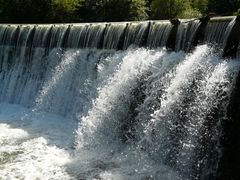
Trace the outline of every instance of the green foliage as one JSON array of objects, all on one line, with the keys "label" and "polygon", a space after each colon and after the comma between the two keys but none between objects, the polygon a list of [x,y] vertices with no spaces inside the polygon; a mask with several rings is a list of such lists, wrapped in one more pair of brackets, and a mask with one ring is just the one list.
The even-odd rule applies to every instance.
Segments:
[{"label": "green foliage", "polygon": [[235,16],[240,16],[240,9],[239,9],[235,12],[234,13]]},{"label": "green foliage", "polygon": [[214,12],[220,15],[231,15],[235,12],[240,8],[240,0],[220,0],[222,1],[218,0],[209,0],[208,8],[209,12]]},{"label": "green foliage", "polygon": [[191,6],[190,8],[185,10],[180,14],[176,17],[184,19],[193,18],[197,18],[202,17],[202,13],[197,9],[193,9]]},{"label": "green foliage", "polygon": [[52,2],[54,7],[62,9],[67,12],[72,13],[77,9],[77,6],[83,1],[77,0],[53,0]]},{"label": "green foliage", "polygon": [[181,17],[184,13],[186,11],[190,9],[191,9],[190,1],[186,0],[153,0],[151,4],[151,13],[152,11],[151,17],[154,19],[170,19],[178,17]]},{"label": "green foliage", "polygon": [[50,12],[51,7],[51,3],[47,0],[8,0],[4,1],[2,0],[1,5],[1,21],[4,22],[23,23],[43,22],[47,21],[48,15],[49,10]]},{"label": "green foliage", "polygon": [[202,14],[206,14],[207,12],[209,0],[191,0],[191,4],[192,8],[202,13]]},{"label": "green foliage", "polygon": [[142,20],[147,18],[147,15],[146,10],[147,12],[146,4],[145,0],[85,0],[85,1],[81,3],[81,7],[79,9],[78,14],[82,17],[84,21],[118,21],[137,20]]},{"label": "green foliage", "polygon": [[208,0],[152,0],[150,5],[151,11],[150,10],[151,16],[151,18],[156,19],[163,19],[182,18],[193,18],[200,17],[204,14],[206,13],[208,5]]},{"label": "green foliage", "polygon": [[[126,16],[126,18],[127,20],[143,20],[147,18],[148,16],[146,12],[147,12],[146,1],[144,0],[129,0],[128,13]],[[128,16],[130,18],[128,19],[127,18]],[[124,8],[123,9],[124,11]]]},{"label": "green foliage", "polygon": [[73,22],[78,20],[78,17],[76,13],[77,9],[80,5],[82,2],[82,0],[52,0],[52,6],[51,17],[52,21],[57,22],[64,22],[68,21],[69,22]]},{"label": "green foliage", "polygon": [[193,18],[202,16],[210,12],[214,12],[219,15],[240,15],[240,0],[0,0],[0,22],[17,23],[45,23],[68,22],[83,22],[121,21],[130,21],[150,19],[161,19],[184,18]]}]

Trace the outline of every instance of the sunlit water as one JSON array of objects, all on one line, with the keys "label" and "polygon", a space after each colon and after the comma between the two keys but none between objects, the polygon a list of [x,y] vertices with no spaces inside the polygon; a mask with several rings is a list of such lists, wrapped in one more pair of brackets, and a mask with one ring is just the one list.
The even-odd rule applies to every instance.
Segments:
[{"label": "sunlit water", "polygon": [[66,171],[65,165],[71,161],[71,154],[73,146],[73,131],[76,124],[72,121],[63,118],[59,116],[45,113],[40,113],[42,115],[32,114],[30,110],[17,105],[13,105],[2,103],[0,106],[0,170],[0,179],[71,179],[71,176]]},{"label": "sunlit water", "polygon": [[[29,72],[24,71],[24,63],[20,61],[8,71],[0,73],[0,81],[3,86],[0,87],[0,95],[1,99],[0,112],[0,179],[101,179],[105,180],[116,179],[160,179],[167,180],[199,178],[215,171],[221,154],[221,147],[219,140],[221,133],[221,124],[226,118],[226,110],[239,68],[240,62],[229,59],[221,59],[214,49],[205,44],[196,48],[195,52],[187,54],[182,52],[168,52],[164,49],[149,50],[144,48],[130,48],[125,51],[98,50],[94,49],[66,50],[53,49],[48,56],[49,60],[47,68],[36,60],[29,68]],[[41,58],[41,49],[35,51],[34,56]],[[19,81],[24,83],[18,86]],[[218,115],[213,118],[213,114]]]}]

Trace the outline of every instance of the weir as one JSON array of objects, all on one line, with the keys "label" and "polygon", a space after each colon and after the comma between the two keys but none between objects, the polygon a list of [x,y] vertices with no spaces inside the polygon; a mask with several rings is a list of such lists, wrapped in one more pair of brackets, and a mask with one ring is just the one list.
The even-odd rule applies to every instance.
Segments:
[{"label": "weir", "polygon": [[[210,179],[237,179],[239,175],[239,168],[238,164],[240,157],[238,153],[240,145],[238,141],[239,123],[239,79],[240,65],[239,56],[240,52],[239,39],[240,30],[239,17],[224,17],[174,20],[168,21],[157,21],[101,23],[65,24],[0,24],[0,103],[17,104],[32,111],[21,119],[21,124],[26,119],[45,113],[55,114],[78,123],[78,127],[75,127],[74,150],[71,165],[66,167],[66,179],[90,179],[94,178],[111,179],[164,179],[168,180],[177,179],[183,180]],[[2,165],[0,160],[0,168],[5,176],[12,171],[11,166]],[[5,140],[0,138],[0,145],[6,148]],[[33,130],[37,135],[40,131],[34,126]],[[57,179],[53,172],[48,178]],[[15,154],[21,159],[28,153],[21,155]],[[93,156],[83,156],[83,152]],[[14,167],[20,171],[22,167]],[[40,118],[44,120],[45,115]]]},{"label": "weir", "polygon": [[[19,36],[27,35],[28,44],[34,43],[36,47],[45,47],[48,41],[51,43],[50,48],[58,47],[71,48],[89,48],[125,50],[131,45],[134,45],[138,47],[150,47],[148,48],[166,47],[176,51],[183,50],[188,51],[191,46],[201,42],[214,43],[221,44],[223,40],[224,34],[229,23],[235,17],[213,18],[209,18],[207,17],[198,19],[188,20],[155,21],[137,22],[109,23],[94,23],[72,24],[40,24],[36,25],[26,24],[17,25],[11,24],[1,24],[0,29],[2,39],[0,40],[1,45],[17,45],[13,43],[21,43],[22,39],[18,39]],[[42,44],[37,41],[41,38]],[[233,23],[234,26],[235,21]]]}]

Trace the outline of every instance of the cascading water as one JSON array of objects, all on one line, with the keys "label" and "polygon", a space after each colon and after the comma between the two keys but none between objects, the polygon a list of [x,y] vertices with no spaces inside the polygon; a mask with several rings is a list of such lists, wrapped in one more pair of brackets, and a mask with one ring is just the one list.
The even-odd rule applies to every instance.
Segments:
[{"label": "cascading water", "polygon": [[[228,121],[228,108],[240,69],[240,62],[233,58],[222,58],[222,52],[234,25],[235,19],[231,22],[229,20],[211,21],[207,24],[202,42],[194,49],[191,44],[198,41],[201,20],[183,21],[176,25],[166,21],[146,22],[137,23],[133,22],[105,24],[47,25],[0,25],[0,170],[0,179],[158,179],[162,180],[189,179],[217,179],[220,163],[224,149],[221,139],[223,135],[223,124]],[[165,47],[169,43],[174,44],[176,52],[170,52]]]}]

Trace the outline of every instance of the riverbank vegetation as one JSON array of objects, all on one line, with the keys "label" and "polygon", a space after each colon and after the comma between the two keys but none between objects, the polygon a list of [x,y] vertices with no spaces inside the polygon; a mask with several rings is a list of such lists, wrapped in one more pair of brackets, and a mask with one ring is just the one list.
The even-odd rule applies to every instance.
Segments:
[{"label": "riverbank vegetation", "polygon": [[228,15],[239,14],[240,10],[240,0],[0,0],[0,23],[53,23],[76,22],[93,22],[116,21],[129,21],[153,19],[191,18],[200,17],[210,13],[218,15]]}]

